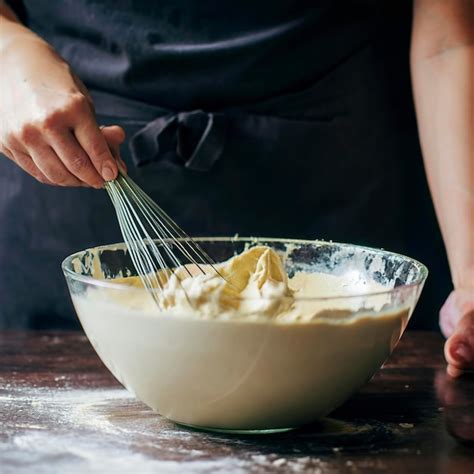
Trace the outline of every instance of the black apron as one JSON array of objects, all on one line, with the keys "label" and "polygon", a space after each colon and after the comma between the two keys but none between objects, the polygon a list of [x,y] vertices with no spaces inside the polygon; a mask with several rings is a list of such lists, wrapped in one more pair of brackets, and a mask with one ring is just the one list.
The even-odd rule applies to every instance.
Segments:
[{"label": "black apron", "polygon": [[[418,321],[414,319],[413,326],[436,326],[436,312],[449,288],[445,258],[423,176],[410,93],[408,70],[408,46],[409,22],[403,17],[386,16],[380,24],[371,18],[371,30],[359,31],[357,27],[368,22],[328,16],[328,8],[307,14],[333,21],[329,36],[341,30],[355,37],[345,45],[339,38],[332,61],[327,60],[323,70],[296,87],[291,72],[300,77],[301,55],[310,54],[303,47],[285,59],[290,78],[282,78],[291,85],[287,89],[271,78],[271,72],[254,72],[254,78],[263,74],[271,84],[262,94],[262,80],[230,85],[232,74],[222,83],[216,82],[214,95],[198,67],[195,83],[192,70],[186,71],[188,84],[174,90],[176,97],[160,100],[160,90],[170,85],[157,80],[156,92],[150,91],[150,101],[138,96],[147,88],[134,68],[108,88],[95,86],[94,68],[86,64],[82,69],[93,98],[99,124],[120,124],[127,133],[127,143],[121,148],[131,176],[191,235],[230,235],[328,239],[386,248],[416,257],[444,276],[427,285]],[[0,165],[0,324],[6,327],[77,327],[60,268],[61,259],[83,248],[122,240],[112,206],[103,190],[52,188],[37,183],[4,158]],[[117,86],[137,73],[139,80],[123,91]],[[243,60],[234,59],[223,69],[236,73]],[[68,46],[53,35],[49,39],[64,54]],[[250,61],[260,50],[252,49],[240,57]],[[76,51],[69,62],[87,63]],[[297,29],[306,24],[303,16],[300,21],[292,20]],[[306,37],[299,29],[296,38]],[[168,75],[180,74],[173,69]],[[332,59],[327,50],[323,56]]]}]

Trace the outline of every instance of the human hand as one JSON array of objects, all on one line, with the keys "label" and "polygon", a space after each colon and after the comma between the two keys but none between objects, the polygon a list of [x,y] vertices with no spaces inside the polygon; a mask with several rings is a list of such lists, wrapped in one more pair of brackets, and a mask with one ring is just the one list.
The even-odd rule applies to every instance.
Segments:
[{"label": "human hand", "polygon": [[447,338],[444,350],[446,359],[448,363],[447,371],[450,376],[457,377],[467,370],[474,370],[474,289],[468,288],[458,288],[451,293],[440,311],[440,326],[443,333]]},{"label": "human hand", "polygon": [[114,125],[112,126],[103,126],[99,127],[108,145],[112,155],[117,163],[119,170],[126,173],[127,172],[127,168],[126,164],[123,160],[120,155],[120,146],[125,139],[125,133],[122,127]]},{"label": "human hand", "polygon": [[5,42],[3,37],[0,50],[2,66],[0,113],[0,151],[40,182],[62,186],[90,186],[101,189],[105,180],[113,180],[117,175],[117,164],[110,150],[124,139],[124,131],[118,126],[100,130],[95,118],[92,101],[85,87],[79,79],[47,43],[21,26],[8,25],[9,29],[14,28],[10,42]]}]

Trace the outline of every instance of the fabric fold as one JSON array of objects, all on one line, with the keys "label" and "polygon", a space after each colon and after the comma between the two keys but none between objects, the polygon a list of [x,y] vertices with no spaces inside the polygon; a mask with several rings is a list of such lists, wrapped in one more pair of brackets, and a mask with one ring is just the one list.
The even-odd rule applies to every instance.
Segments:
[{"label": "fabric fold", "polygon": [[134,134],[130,141],[130,149],[135,165],[140,167],[159,160],[164,155],[171,152],[181,161],[186,168],[197,171],[209,171],[221,155],[224,147],[227,133],[227,124],[226,117],[222,114],[217,114],[200,110],[165,114],[149,122]]}]

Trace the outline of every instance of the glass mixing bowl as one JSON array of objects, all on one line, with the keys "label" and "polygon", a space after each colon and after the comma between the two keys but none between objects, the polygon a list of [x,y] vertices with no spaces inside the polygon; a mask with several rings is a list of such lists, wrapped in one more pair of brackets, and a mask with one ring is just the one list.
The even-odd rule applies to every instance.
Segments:
[{"label": "glass mixing bowl", "polygon": [[[318,308],[316,316],[308,322],[294,322],[245,318],[205,320],[189,314],[177,315],[159,311],[157,307],[139,303],[151,299],[144,289],[113,282],[115,278],[136,274],[124,244],[107,245],[75,253],[64,260],[62,266],[74,305],[87,337],[106,366],[127,389],[154,410],[177,423],[212,430],[242,433],[264,433],[288,430],[325,416],[345,401],[379,369],[396,345],[415,307],[428,273],[425,266],[411,258],[385,251],[352,245],[314,241],[256,238],[197,238],[200,244],[216,262],[223,261],[255,245],[266,245],[279,252],[290,277],[302,271],[340,276],[346,282],[339,293],[305,298],[305,303]],[[370,292],[368,288],[376,284],[378,290]]]}]

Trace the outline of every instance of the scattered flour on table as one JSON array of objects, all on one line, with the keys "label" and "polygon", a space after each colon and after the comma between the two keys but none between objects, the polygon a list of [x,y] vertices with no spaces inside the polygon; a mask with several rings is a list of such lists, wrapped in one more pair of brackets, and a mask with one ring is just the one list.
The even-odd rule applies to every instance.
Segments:
[{"label": "scattered flour on table", "polygon": [[93,390],[51,389],[28,387],[8,387],[4,385],[0,387],[0,402],[8,422],[2,425],[0,436],[0,457],[3,462],[0,470],[1,474],[20,474],[33,472],[39,474],[131,472],[142,473],[176,473],[181,472],[204,473],[246,473],[258,469],[274,470],[279,468],[299,473],[307,469],[309,457],[285,459],[275,454],[257,454],[238,438],[232,440],[232,447],[242,444],[242,450],[237,457],[226,441],[209,433],[197,432],[178,427],[145,407],[124,389]]}]

